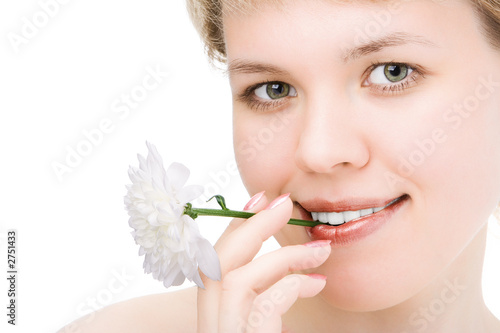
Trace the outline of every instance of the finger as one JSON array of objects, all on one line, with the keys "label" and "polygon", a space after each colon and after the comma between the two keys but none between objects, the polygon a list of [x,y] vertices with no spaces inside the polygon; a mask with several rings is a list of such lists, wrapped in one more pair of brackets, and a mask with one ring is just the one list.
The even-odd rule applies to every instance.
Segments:
[{"label": "finger", "polygon": [[[285,276],[292,271],[307,269],[320,266],[327,259],[331,252],[331,248],[328,242],[322,242],[320,246],[311,247],[302,245],[290,246],[285,247],[260,257],[246,265],[230,272],[226,276],[222,284],[220,312],[222,316],[219,320],[219,325],[228,330],[236,327],[241,326],[241,318],[247,318],[250,312],[253,303],[256,297]],[[319,242],[314,242],[313,245],[318,245]]]},{"label": "finger", "polygon": [[[254,194],[243,210],[249,212],[256,213],[264,209],[268,206],[269,202],[266,195],[264,191]],[[219,245],[217,243],[223,242],[225,238],[235,230],[242,224],[247,221],[247,219],[239,218],[234,218],[229,224],[217,242],[215,248]]]},{"label": "finger", "polygon": [[[197,316],[198,324],[198,332],[217,332],[219,311],[219,300],[221,287],[219,281],[213,281],[205,277],[200,271],[200,274],[206,289],[198,289],[197,306],[198,312]],[[260,192],[253,196],[246,206],[244,210],[251,212],[257,212],[268,206],[268,200],[264,192]],[[246,219],[233,219],[219,239],[215,246],[216,250],[221,242],[224,243],[224,239],[227,237],[243,223],[246,222]]]},{"label": "finger", "polygon": [[230,237],[226,237],[217,244],[216,250],[220,258],[222,274],[224,274],[246,264],[252,260],[261,248],[262,243],[286,225],[291,215],[292,207],[292,203],[288,196],[280,196],[269,205],[276,205],[265,209],[256,214],[230,233]]},{"label": "finger", "polygon": [[227,291],[233,294],[236,290],[247,289],[251,289],[255,294],[259,294],[281,279],[287,274],[291,272],[313,268],[320,266],[329,256],[331,252],[330,241],[317,241],[301,245],[287,246],[274,251],[258,258],[246,265],[232,271],[227,274],[223,282],[223,292]]},{"label": "finger", "polygon": [[252,310],[247,318],[247,331],[258,333],[282,332],[282,317],[299,298],[303,298],[312,297],[318,294],[326,286],[326,276],[314,274],[309,275],[291,274],[282,279],[256,298]]}]

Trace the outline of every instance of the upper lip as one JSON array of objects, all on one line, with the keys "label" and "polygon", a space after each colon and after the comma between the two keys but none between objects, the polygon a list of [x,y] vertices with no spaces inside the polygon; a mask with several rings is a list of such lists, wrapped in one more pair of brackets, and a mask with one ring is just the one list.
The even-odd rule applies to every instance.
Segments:
[{"label": "upper lip", "polygon": [[309,212],[335,212],[354,211],[371,208],[383,207],[388,204],[392,201],[399,198],[404,195],[400,195],[388,199],[386,198],[370,198],[348,197],[335,201],[331,201],[324,199],[318,198],[310,200],[298,202],[303,208]]}]

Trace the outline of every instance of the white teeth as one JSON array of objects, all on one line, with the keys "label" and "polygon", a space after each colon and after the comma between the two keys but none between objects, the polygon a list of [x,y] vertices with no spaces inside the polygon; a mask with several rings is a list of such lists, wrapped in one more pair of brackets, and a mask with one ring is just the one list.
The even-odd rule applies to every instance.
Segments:
[{"label": "white teeth", "polygon": [[376,213],[394,203],[398,199],[395,199],[386,205],[382,207],[371,208],[355,211],[333,212],[311,212],[313,220],[323,223],[326,223],[332,225],[339,225],[370,214]]},{"label": "white teeth", "polygon": [[352,220],[360,217],[361,215],[360,211],[359,210],[357,211],[347,211],[343,212],[344,220],[346,222],[348,222]]},{"label": "white teeth", "polygon": [[374,210],[373,208],[368,208],[370,209],[364,209],[360,211],[360,215],[363,216],[371,214],[375,211]]},{"label": "white teeth", "polygon": [[339,225],[344,223],[345,222],[343,213],[332,212],[327,214],[328,220],[326,221],[330,224],[335,225]]}]

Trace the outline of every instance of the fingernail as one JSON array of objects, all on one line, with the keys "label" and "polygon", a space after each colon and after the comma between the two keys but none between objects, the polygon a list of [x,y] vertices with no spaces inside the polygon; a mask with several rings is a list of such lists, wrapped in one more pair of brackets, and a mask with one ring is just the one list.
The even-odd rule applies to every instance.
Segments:
[{"label": "fingernail", "polygon": [[313,248],[316,247],[325,247],[331,244],[331,240],[315,240],[317,241],[313,241],[303,244],[304,246]]},{"label": "fingernail", "polygon": [[247,211],[248,210],[252,209],[261,199],[265,192],[266,191],[263,191],[258,193],[253,196],[252,197],[245,206],[243,210]]},{"label": "fingernail", "polygon": [[282,203],[287,200],[290,195],[290,193],[286,193],[274,199],[266,208],[266,210],[268,210],[272,209],[276,207]]},{"label": "fingernail", "polygon": [[327,276],[320,274],[313,273],[309,274],[305,274],[308,276],[314,279],[325,280],[327,279]]}]

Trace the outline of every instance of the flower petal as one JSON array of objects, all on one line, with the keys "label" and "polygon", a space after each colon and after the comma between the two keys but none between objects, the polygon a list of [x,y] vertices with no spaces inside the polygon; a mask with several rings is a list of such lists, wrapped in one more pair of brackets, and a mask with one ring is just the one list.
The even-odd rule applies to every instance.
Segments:
[{"label": "flower petal", "polygon": [[200,238],[198,242],[197,241],[198,253],[196,259],[197,259],[200,270],[208,277],[213,280],[221,280],[221,271],[220,262],[216,252],[212,245],[205,238]]},{"label": "flower petal", "polygon": [[172,286],[173,283],[178,275],[178,274],[182,274],[182,272],[176,270],[172,270],[168,272],[167,272],[166,276],[163,279],[163,285],[167,288],[171,286]]},{"label": "flower petal", "polygon": [[183,273],[184,272],[179,272],[179,274],[177,275],[172,283],[173,286],[177,286],[182,284],[185,280],[186,278]]},{"label": "flower petal", "polygon": [[200,185],[190,185],[183,188],[182,191],[178,192],[177,197],[179,201],[180,202],[184,204],[193,200],[199,197],[204,191],[204,187]]},{"label": "flower petal", "polygon": [[196,272],[196,273],[192,280],[194,281],[197,286],[203,289],[205,289],[204,285],[200,276],[198,272]]},{"label": "flower petal", "polygon": [[[187,181],[188,177],[189,177],[190,173],[189,169],[181,163],[173,162],[168,168],[166,174],[170,187],[176,191],[180,191]],[[166,186],[167,190],[170,188]]]}]

